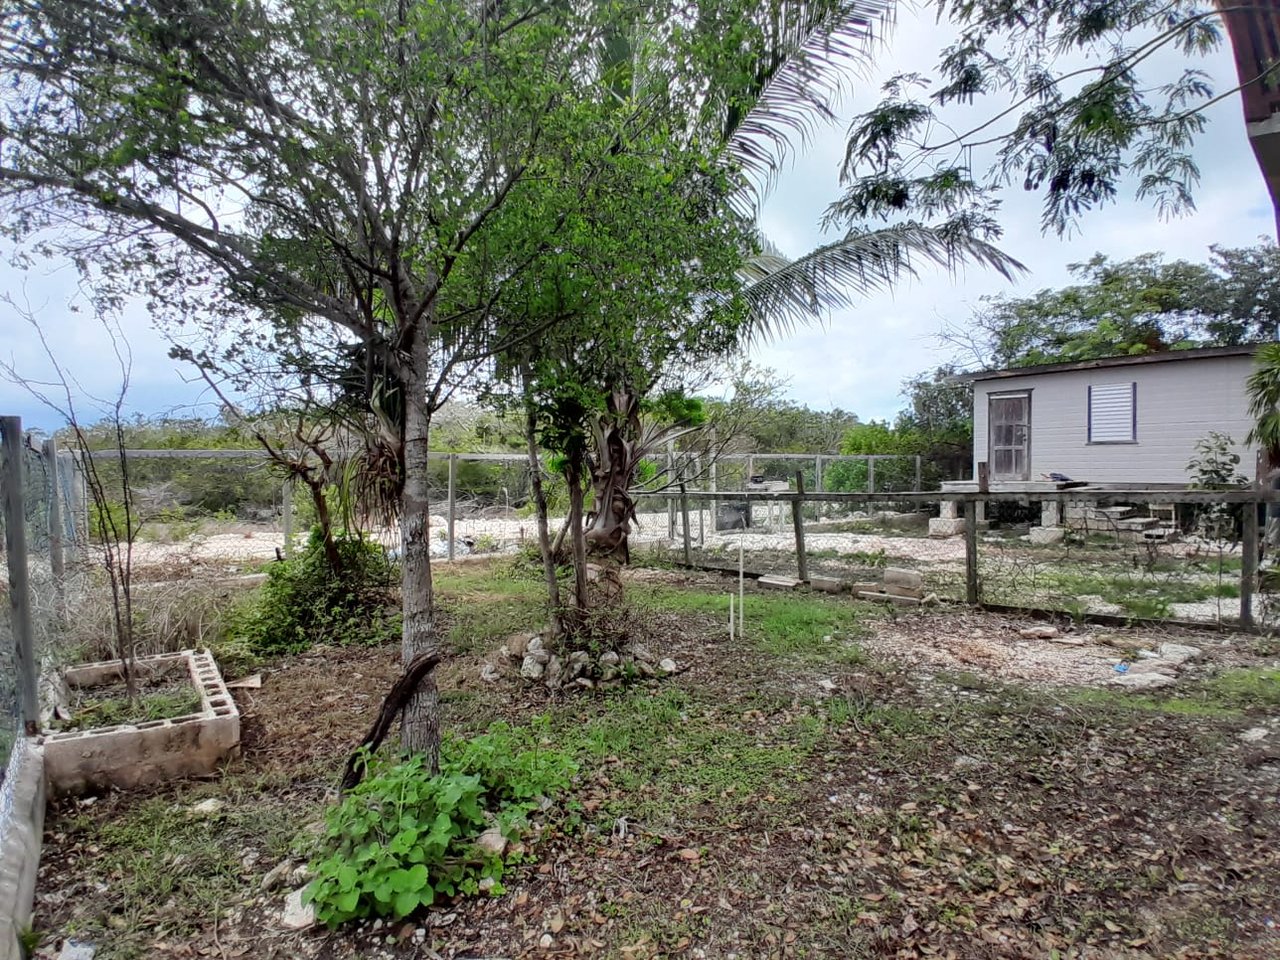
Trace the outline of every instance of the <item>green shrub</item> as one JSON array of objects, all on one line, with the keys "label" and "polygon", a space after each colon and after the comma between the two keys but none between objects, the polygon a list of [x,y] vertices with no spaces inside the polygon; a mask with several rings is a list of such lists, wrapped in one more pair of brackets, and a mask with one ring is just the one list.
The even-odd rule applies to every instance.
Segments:
[{"label": "green shrub", "polygon": [[320,856],[311,863],[314,877],[305,894],[319,919],[332,927],[352,919],[374,916],[401,918],[434,902],[438,895],[476,894],[484,887],[494,896],[502,893],[503,857],[477,848],[476,839],[493,825],[509,839],[515,837],[541,799],[567,788],[576,767],[565,753],[538,748],[530,733],[519,733],[505,724],[495,724],[488,733],[467,741],[446,743],[440,775],[428,775],[421,756],[394,763],[371,760],[370,775],[329,812]]},{"label": "green shrub", "polygon": [[314,529],[305,547],[297,557],[268,566],[267,579],[256,599],[240,610],[232,623],[231,634],[247,643],[254,652],[264,654],[297,652],[320,642],[376,644],[392,638],[399,633],[399,616],[388,610],[395,569],[379,545],[353,537],[338,537],[339,568],[335,571],[327,560],[319,531]]}]

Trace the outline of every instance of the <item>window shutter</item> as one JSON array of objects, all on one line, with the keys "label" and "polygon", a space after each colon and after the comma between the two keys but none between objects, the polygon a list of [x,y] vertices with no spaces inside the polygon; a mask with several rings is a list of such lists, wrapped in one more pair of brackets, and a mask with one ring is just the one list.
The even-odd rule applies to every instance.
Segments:
[{"label": "window shutter", "polygon": [[1098,443],[1132,442],[1136,440],[1136,382],[1095,385],[1088,388],[1089,442]]}]

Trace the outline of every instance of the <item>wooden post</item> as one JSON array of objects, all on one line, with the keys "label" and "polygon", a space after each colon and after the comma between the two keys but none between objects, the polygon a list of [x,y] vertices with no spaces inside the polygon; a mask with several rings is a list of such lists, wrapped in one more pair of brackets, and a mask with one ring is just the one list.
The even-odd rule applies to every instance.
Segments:
[{"label": "wooden post", "polygon": [[456,482],[458,457],[457,453],[450,453],[448,459],[447,500],[447,558],[451,561],[455,559],[456,492]]},{"label": "wooden post", "polygon": [[1240,610],[1239,619],[1241,627],[1248,629],[1254,627],[1255,623],[1253,615],[1253,598],[1256,578],[1258,554],[1258,504],[1254,502],[1245,502],[1244,507],[1242,538],[1242,557],[1240,591]]},{"label": "wooden post", "polygon": [[686,565],[692,565],[691,550],[691,537],[689,509],[686,486],[682,481],[679,486],[680,496],[680,507],[682,515],[684,561]]},{"label": "wooden post", "polygon": [[[701,550],[705,545],[705,513],[702,500],[699,503],[699,544]],[[700,455],[696,462],[696,477],[703,477],[702,466],[702,459]],[[705,478],[702,481],[705,488]]]},{"label": "wooden post", "polygon": [[797,495],[792,504],[792,516],[796,542],[798,579],[808,582],[807,562],[803,521],[804,481],[802,470],[798,470],[795,475]]},{"label": "wooden post", "polygon": [[295,479],[291,474],[284,482],[282,489],[282,525],[284,544],[283,552],[286,559],[291,558],[293,551],[293,503]]},{"label": "wooden post", "polygon": [[980,601],[978,570],[976,500],[968,499],[965,502],[965,540],[966,562],[966,602],[972,606],[977,606]]},{"label": "wooden post", "polygon": [[976,467],[976,476],[979,493],[985,493],[989,492],[989,469],[987,461],[979,461]]},{"label": "wooden post", "polygon": [[918,453],[915,457],[915,467],[914,492],[921,492],[922,486],[922,458]]},{"label": "wooden post", "polygon": [[65,569],[64,538],[58,453],[56,440],[52,437],[44,441],[42,453],[47,467],[49,482],[49,503],[48,518],[51,568],[54,582],[55,598],[58,621],[63,620],[65,612]]},{"label": "wooden post", "polygon": [[874,456],[867,456],[868,472],[867,471],[868,480],[868,487],[867,492],[871,494],[875,493],[875,461]]},{"label": "wooden post", "polygon": [[3,453],[3,473],[5,532],[11,614],[19,714],[27,736],[38,735],[39,717],[34,654],[34,633],[32,620],[23,493],[22,427],[20,417],[0,417],[0,449]]}]

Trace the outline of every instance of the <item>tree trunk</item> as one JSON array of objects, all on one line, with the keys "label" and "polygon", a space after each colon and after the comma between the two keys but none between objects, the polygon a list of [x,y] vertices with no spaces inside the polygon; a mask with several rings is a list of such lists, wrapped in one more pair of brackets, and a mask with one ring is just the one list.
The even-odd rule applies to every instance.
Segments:
[{"label": "tree trunk", "polygon": [[637,465],[636,440],[640,435],[639,404],[635,397],[623,391],[615,391],[609,399],[608,412],[598,424],[595,437],[596,459],[592,466],[594,510],[589,520],[585,537],[590,557],[615,565],[626,565],[629,561],[628,538],[631,524],[636,515],[634,502],[629,494]]},{"label": "tree trunk", "polygon": [[[550,629],[553,637],[560,637],[563,630],[561,619],[561,600],[549,529],[548,508],[545,492],[542,482],[541,469],[536,439],[536,411],[531,397],[526,393],[525,401],[526,411],[526,436],[531,474],[531,482],[535,503],[537,532],[548,595]],[[527,388],[529,376],[527,366],[522,368],[522,374]]]},{"label": "tree trunk", "polygon": [[571,629],[580,629],[585,621],[588,605],[587,551],[584,524],[584,502],[583,467],[581,453],[576,453],[566,457],[565,474],[569,489],[570,508],[566,524],[571,542],[575,582]]},{"label": "tree trunk", "polygon": [[301,478],[309,490],[317,516],[317,520],[322,536],[322,548],[330,571],[336,576],[341,574],[341,557],[334,538],[332,518],[324,491],[324,482],[307,474],[302,474]]},{"label": "tree trunk", "polygon": [[[402,635],[402,659],[407,666],[420,656],[440,656],[439,641],[434,624],[433,591],[429,546],[429,490],[428,453],[430,418],[426,389],[431,349],[421,328],[412,340],[410,356],[399,379],[405,406],[404,473],[401,505],[403,630]],[[401,741],[405,751],[426,754],[432,772],[438,771],[440,734],[438,692],[433,673],[428,673],[408,699],[401,716]]]}]

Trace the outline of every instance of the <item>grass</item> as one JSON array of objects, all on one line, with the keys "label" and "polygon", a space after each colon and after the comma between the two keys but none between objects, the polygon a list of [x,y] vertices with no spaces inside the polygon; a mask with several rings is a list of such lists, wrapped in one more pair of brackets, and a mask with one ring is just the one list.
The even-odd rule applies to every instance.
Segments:
[{"label": "grass", "polygon": [[[752,592],[745,597],[746,618],[744,636],[758,650],[772,655],[853,664],[866,662],[862,650],[848,641],[865,633],[864,620],[879,616],[871,605],[814,595]],[[727,627],[729,588],[722,593],[638,583],[631,588],[631,598],[640,608],[714,616]]]},{"label": "grass", "polygon": [[1255,708],[1268,709],[1280,706],[1280,669],[1242,668],[1228,670],[1205,681],[1203,687],[1206,695],[1223,704],[1245,709]]},{"label": "grass", "polygon": [[201,704],[200,693],[188,683],[178,689],[159,692],[139,697],[136,702],[131,703],[124,697],[85,698],[61,728],[67,730],[90,729],[129,723],[138,723],[178,717],[198,711]]}]

